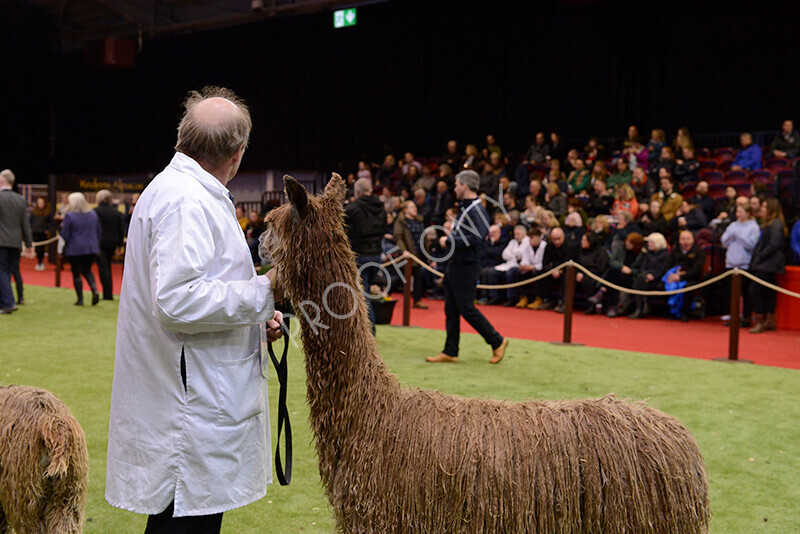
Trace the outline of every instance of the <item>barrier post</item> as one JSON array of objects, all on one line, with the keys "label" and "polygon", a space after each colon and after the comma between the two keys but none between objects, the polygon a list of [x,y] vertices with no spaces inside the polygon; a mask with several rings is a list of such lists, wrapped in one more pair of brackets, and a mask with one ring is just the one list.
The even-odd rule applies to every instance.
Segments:
[{"label": "barrier post", "polygon": [[61,253],[56,253],[56,259],[55,282],[55,287],[61,287],[61,272],[63,264],[63,257]]},{"label": "barrier post", "polygon": [[406,262],[404,266],[404,274],[405,278],[404,295],[403,320],[403,326],[410,326],[410,320],[412,293],[412,261],[410,258],[406,258]]},{"label": "barrier post", "polygon": [[741,279],[738,268],[734,268],[731,278],[730,313],[731,318],[729,322],[729,351],[728,358],[718,358],[714,361],[721,361],[745,363],[753,363],[749,360],[740,360],[738,356],[739,348],[740,313]]},{"label": "barrier post", "polygon": [[564,314],[563,337],[561,342],[554,342],[554,344],[573,345],[583,345],[581,344],[574,344],[571,340],[574,298],[575,280],[575,267],[571,260],[565,270],[565,278],[563,282],[564,286]]}]

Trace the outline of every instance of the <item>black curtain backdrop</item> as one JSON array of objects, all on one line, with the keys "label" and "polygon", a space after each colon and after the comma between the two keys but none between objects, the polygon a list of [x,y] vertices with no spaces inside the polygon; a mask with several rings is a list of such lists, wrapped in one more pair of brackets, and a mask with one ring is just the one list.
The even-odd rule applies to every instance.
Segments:
[{"label": "black curtain backdrop", "polygon": [[241,27],[145,41],[132,70],[90,69],[82,55],[54,54],[52,25],[39,12],[18,6],[4,8],[2,27],[3,127],[0,136],[0,167],[21,168],[20,181],[42,181],[49,172],[131,172],[160,170],[170,160],[182,100],[187,91],[209,84],[226,85],[247,99],[252,107],[255,130],[242,168],[349,169],[362,155],[379,162],[387,151],[411,151],[420,156],[439,156],[449,138],[484,146],[486,134],[493,133],[506,151],[524,152],[537,130],[558,130],[564,138],[584,141],[588,136],[623,137],[629,124],[637,124],[645,137],[651,128],[664,128],[671,139],[680,125],[698,133],[777,129],[785,117],[800,123],[796,72],[800,2],[747,3],[685,0],[651,4],[634,1],[449,2],[436,0],[396,0],[359,7],[357,27],[333,29],[331,12],[280,18]]}]

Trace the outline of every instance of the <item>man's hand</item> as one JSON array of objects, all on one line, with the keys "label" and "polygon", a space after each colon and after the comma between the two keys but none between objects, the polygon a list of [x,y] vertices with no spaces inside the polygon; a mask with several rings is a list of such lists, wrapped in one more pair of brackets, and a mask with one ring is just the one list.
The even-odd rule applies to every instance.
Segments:
[{"label": "man's hand", "polygon": [[266,324],[267,328],[266,332],[268,341],[273,342],[279,339],[283,335],[282,328],[282,313],[279,311],[275,311],[274,314],[273,319],[267,321]]},{"label": "man's hand", "polygon": [[580,283],[583,279],[584,277],[584,273],[580,272],[576,274],[576,282]]},{"label": "man's hand", "polygon": [[630,267],[623,265],[621,269],[621,272],[624,274],[628,275],[632,273],[632,271]]},{"label": "man's hand", "polygon": [[520,265],[519,270],[520,273],[526,273],[531,272],[534,268],[534,266],[532,265]]},{"label": "man's hand", "polygon": [[677,273],[673,273],[668,276],[668,282],[679,282],[680,280],[680,275],[676,272]]},{"label": "man's hand", "polygon": [[447,239],[447,236],[441,236],[439,240],[439,244],[443,249],[446,245]]},{"label": "man's hand", "polygon": [[645,280],[648,282],[652,282],[655,278],[653,274],[651,273],[647,273],[645,276]]},{"label": "man's hand", "polygon": [[277,278],[276,269],[272,268],[267,272],[265,276],[269,279],[271,288],[273,293],[273,300],[277,302],[285,299],[283,290],[279,286]]}]

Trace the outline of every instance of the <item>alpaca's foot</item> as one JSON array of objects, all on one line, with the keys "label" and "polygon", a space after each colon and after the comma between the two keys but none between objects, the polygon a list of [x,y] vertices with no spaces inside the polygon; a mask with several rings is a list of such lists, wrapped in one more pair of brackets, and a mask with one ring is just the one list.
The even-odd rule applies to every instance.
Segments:
[{"label": "alpaca's foot", "polygon": [[500,362],[503,358],[507,347],[509,342],[508,338],[504,338],[504,339],[500,346],[493,350],[493,354],[489,362],[491,364],[496,364]]},{"label": "alpaca's foot", "polygon": [[426,358],[426,361],[432,363],[457,363],[459,358],[451,356],[444,353],[441,353],[436,356]]}]

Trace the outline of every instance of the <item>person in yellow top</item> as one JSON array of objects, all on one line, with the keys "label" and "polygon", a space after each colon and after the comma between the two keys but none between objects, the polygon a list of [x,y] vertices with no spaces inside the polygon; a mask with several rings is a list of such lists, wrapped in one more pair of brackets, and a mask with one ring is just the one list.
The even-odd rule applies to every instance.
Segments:
[{"label": "person in yellow top", "polygon": [[236,206],[236,217],[241,228],[244,233],[250,221],[246,215],[244,209],[240,206]]}]

